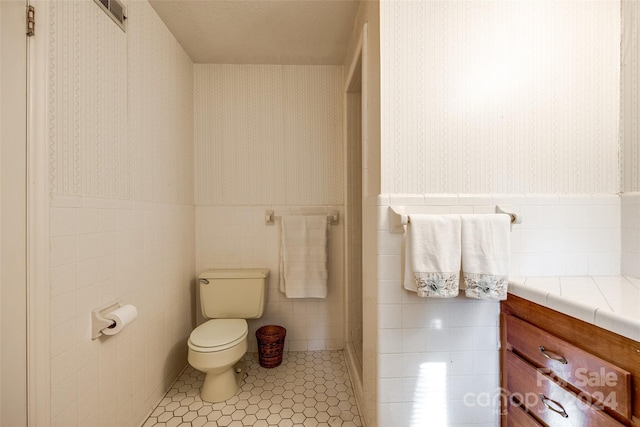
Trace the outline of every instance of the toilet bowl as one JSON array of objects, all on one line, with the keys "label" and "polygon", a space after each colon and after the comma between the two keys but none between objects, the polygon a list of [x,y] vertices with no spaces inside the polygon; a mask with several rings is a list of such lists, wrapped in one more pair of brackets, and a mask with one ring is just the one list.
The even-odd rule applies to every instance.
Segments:
[{"label": "toilet bowl", "polygon": [[244,319],[215,319],[210,320],[199,326],[191,333],[188,343],[188,361],[190,365],[206,374],[205,380],[201,390],[201,399],[208,402],[219,402],[229,399],[238,391],[240,381],[244,372],[244,364],[240,362],[248,347],[248,325]]}]

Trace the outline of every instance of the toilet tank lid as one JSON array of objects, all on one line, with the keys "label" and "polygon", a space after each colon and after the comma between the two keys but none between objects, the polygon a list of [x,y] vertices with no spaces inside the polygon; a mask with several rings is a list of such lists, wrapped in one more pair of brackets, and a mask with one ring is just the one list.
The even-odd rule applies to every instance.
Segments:
[{"label": "toilet tank lid", "polygon": [[199,276],[199,278],[204,279],[242,279],[265,278],[269,276],[269,269],[211,269],[202,272]]}]

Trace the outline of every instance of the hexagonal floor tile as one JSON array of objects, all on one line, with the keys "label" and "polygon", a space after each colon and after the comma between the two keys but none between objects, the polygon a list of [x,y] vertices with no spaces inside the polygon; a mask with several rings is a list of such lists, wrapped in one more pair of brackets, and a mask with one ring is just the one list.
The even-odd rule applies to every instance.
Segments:
[{"label": "hexagonal floor tile", "polygon": [[283,363],[276,368],[268,369],[260,367],[257,353],[245,354],[246,373],[238,393],[227,401],[214,404],[202,401],[199,394],[205,375],[189,366],[183,372],[145,422],[144,427],[176,426],[187,425],[196,426],[218,426],[291,427],[296,425],[308,427],[347,426],[362,426],[347,368],[342,351],[315,351],[311,352],[291,352],[283,354]]}]

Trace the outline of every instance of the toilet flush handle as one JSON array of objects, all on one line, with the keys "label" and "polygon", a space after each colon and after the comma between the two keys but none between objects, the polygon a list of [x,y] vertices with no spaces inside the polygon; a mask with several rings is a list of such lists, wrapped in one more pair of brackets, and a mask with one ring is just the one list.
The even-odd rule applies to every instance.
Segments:
[{"label": "toilet flush handle", "polygon": [[199,283],[205,284],[209,284],[209,280],[207,279],[202,278],[198,280],[201,282]]}]

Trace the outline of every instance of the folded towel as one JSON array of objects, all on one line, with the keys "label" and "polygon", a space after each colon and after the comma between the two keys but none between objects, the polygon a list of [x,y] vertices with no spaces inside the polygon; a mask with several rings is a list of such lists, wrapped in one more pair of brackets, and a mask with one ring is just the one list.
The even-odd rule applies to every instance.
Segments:
[{"label": "folded towel", "polygon": [[291,215],[282,217],[281,228],[280,273],[279,289],[289,298],[326,298],[327,294],[327,215]]},{"label": "folded towel", "polygon": [[508,215],[485,214],[487,215],[462,215],[462,266],[464,281],[466,286],[465,295],[471,298],[505,300],[507,293],[510,247],[510,219]]},{"label": "folded towel", "polygon": [[405,240],[405,269],[404,288],[415,292],[422,297],[437,297],[444,298],[457,296],[459,287],[459,275],[461,263],[461,223],[459,215],[410,215],[410,221],[408,225]]}]

